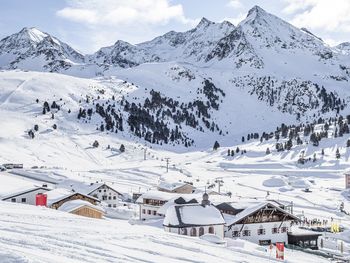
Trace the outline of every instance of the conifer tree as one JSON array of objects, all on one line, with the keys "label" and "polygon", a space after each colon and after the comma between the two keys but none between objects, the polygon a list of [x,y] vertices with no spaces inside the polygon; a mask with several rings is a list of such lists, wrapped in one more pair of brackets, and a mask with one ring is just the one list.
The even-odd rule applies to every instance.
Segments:
[{"label": "conifer tree", "polygon": [[125,147],[122,143],[119,150],[121,150],[119,151],[123,153],[124,151],[125,153]]},{"label": "conifer tree", "polygon": [[216,140],[213,147],[213,150],[217,150],[220,146],[218,142]]},{"label": "conifer tree", "polygon": [[336,159],[340,159],[341,156],[340,155],[339,148],[337,148],[336,153]]}]

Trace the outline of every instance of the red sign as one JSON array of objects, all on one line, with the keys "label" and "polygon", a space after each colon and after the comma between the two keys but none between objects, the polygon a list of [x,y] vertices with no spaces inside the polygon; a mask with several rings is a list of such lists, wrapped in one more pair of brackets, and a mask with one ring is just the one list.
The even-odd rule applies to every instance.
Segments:
[{"label": "red sign", "polygon": [[276,243],[276,259],[279,259],[284,260],[284,243]]},{"label": "red sign", "polygon": [[36,206],[47,206],[47,195],[45,194],[37,194],[36,197]]}]

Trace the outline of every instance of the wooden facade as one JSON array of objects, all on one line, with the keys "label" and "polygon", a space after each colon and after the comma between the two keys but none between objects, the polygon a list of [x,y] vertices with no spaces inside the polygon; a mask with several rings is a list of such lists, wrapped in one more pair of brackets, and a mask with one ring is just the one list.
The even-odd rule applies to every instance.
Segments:
[{"label": "wooden facade", "polygon": [[70,212],[70,213],[81,216],[92,218],[101,219],[103,216],[103,212],[101,211],[88,206],[82,206],[84,207],[77,208],[77,209]]},{"label": "wooden facade", "polygon": [[58,209],[61,205],[68,201],[78,200],[82,200],[87,201],[94,205],[96,205],[99,201],[96,199],[79,193],[75,193],[60,200],[52,204],[51,205],[50,207],[54,209]]}]

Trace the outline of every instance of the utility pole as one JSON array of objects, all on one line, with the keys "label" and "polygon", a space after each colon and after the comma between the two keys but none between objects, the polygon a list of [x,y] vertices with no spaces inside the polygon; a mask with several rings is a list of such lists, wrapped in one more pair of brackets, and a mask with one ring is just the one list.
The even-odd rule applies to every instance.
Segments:
[{"label": "utility pole", "polygon": [[221,186],[223,186],[224,181],[220,178],[216,178],[215,182],[218,184],[218,193],[221,194]]},{"label": "utility pole", "polygon": [[168,174],[169,166],[169,159],[171,158],[165,158],[166,162],[166,171]]}]

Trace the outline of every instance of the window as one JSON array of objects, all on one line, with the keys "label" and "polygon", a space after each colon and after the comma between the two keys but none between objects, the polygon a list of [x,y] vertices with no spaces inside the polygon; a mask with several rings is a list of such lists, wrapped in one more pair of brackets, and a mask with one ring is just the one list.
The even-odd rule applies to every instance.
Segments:
[{"label": "window", "polygon": [[214,227],[211,226],[211,228],[210,226],[208,231],[210,234],[214,234]]},{"label": "window", "polygon": [[205,228],[201,227],[199,229],[199,236],[200,236],[204,235],[204,229]]},{"label": "window", "polygon": [[116,208],[117,207],[116,204],[113,204],[113,207]]},{"label": "window", "polygon": [[108,200],[111,200],[112,199],[110,195],[108,198]]},{"label": "window", "polygon": [[113,200],[116,200],[116,196],[113,196]]},{"label": "window", "polygon": [[142,213],[145,214],[146,214],[146,210],[144,209],[142,209]]},{"label": "window", "polygon": [[21,201],[22,203],[26,203],[26,198],[22,198]]},{"label": "window", "polygon": [[107,196],[103,195],[105,196],[102,196],[102,200],[107,200]]},{"label": "window", "polygon": [[182,230],[182,235],[187,235],[187,229],[185,228],[180,229]]},{"label": "window", "polygon": [[260,235],[265,235],[266,234],[266,230],[264,228],[260,228],[257,230],[257,234]]},{"label": "window", "polygon": [[102,191],[103,190],[99,190],[100,194]]},{"label": "window", "polygon": [[277,227],[273,227],[275,228],[272,228],[272,234],[278,234],[279,233],[279,229]]},{"label": "window", "polygon": [[150,209],[149,211],[148,209],[148,213],[150,216],[152,211]]},{"label": "window", "polygon": [[112,207],[112,205],[110,204],[108,204],[108,207]]},{"label": "window", "polygon": [[239,237],[240,236],[240,232],[238,230],[234,230],[232,233],[232,237]]},{"label": "window", "polygon": [[196,236],[197,235],[197,231],[196,228],[191,228],[190,232],[190,236]]},{"label": "window", "polygon": [[249,230],[243,230],[243,236],[251,236],[251,231]]},{"label": "window", "polygon": [[153,211],[153,215],[155,216],[156,215],[156,211],[154,209]]},{"label": "window", "polygon": [[11,201],[12,202],[16,202],[16,198],[12,198]]},{"label": "window", "polygon": [[288,231],[288,227],[283,226],[281,229],[281,233],[286,233]]},{"label": "window", "polygon": [[103,191],[106,192],[106,190]]}]

